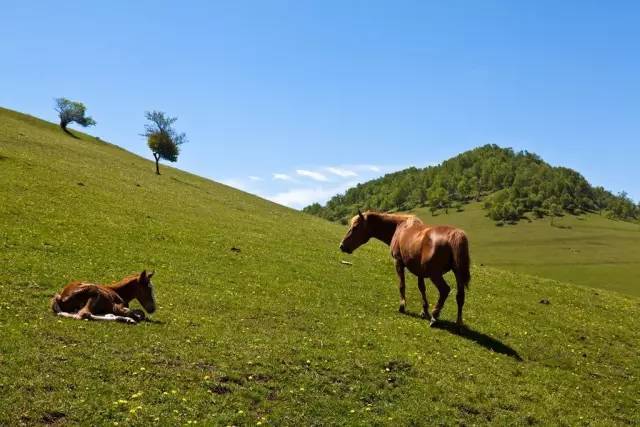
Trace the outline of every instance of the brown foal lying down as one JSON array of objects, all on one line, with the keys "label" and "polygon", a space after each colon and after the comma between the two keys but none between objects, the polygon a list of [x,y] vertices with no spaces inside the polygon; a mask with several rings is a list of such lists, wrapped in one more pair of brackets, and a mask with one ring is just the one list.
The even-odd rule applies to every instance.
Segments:
[{"label": "brown foal lying down", "polygon": [[[465,297],[465,292],[470,280],[470,263],[468,241],[464,231],[450,226],[427,226],[418,218],[412,215],[405,215],[368,212],[358,213],[351,221],[351,225],[339,248],[349,254],[373,237],[391,246],[391,254],[396,263],[396,269],[399,279],[400,303],[400,312],[405,313],[405,268],[418,277],[418,286],[421,293],[423,306],[422,316],[430,320],[432,325],[437,319],[450,292],[450,288],[443,277],[446,272],[453,271],[457,281],[457,293],[456,298],[458,306],[457,323],[462,326],[462,313]],[[425,286],[425,278],[429,278],[439,290],[439,298],[432,315],[430,315]]]},{"label": "brown foal lying down", "polygon": [[151,314],[155,311],[156,307],[154,291],[151,279],[154,273],[147,274],[146,270],[139,274],[128,276],[116,283],[108,286],[82,282],[73,282],[64,287],[61,293],[54,296],[51,305],[53,312],[60,316],[78,319],[114,321],[119,321],[134,324],[145,318],[144,313],[140,310],[129,310],[128,305],[131,300],[137,299],[147,312]]}]

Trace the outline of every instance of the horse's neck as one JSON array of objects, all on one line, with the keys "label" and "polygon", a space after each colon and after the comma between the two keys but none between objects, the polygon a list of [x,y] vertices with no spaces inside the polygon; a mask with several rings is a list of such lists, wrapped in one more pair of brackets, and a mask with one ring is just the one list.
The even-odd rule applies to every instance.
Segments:
[{"label": "horse's neck", "polygon": [[376,238],[389,245],[390,245],[398,225],[406,220],[406,218],[387,214],[371,214],[370,218],[372,220],[372,237]]},{"label": "horse's neck", "polygon": [[112,289],[127,303],[134,299],[136,294],[136,289],[135,289],[137,281],[130,279],[125,279],[113,285],[109,286]]}]

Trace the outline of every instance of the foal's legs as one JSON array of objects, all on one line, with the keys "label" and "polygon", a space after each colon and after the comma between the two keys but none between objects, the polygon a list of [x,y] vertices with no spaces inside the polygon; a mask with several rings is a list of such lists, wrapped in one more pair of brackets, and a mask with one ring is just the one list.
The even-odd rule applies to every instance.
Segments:
[{"label": "foal's legs", "polygon": [[406,300],[405,297],[405,276],[404,265],[401,260],[396,260],[396,270],[399,280],[399,286],[400,300],[399,313],[405,313]]},{"label": "foal's legs", "polygon": [[97,300],[93,297],[92,297],[87,300],[87,301],[85,305],[76,313],[76,318],[79,319],[90,319],[92,315],[92,308]]},{"label": "foal's legs", "polygon": [[93,320],[104,321],[117,321],[127,323],[136,324],[137,322],[133,319],[129,317],[123,316],[118,316],[114,314],[110,313],[109,314],[103,315],[95,315],[91,314],[89,318],[89,319]]},{"label": "foal's legs", "polygon": [[84,320],[117,321],[134,324],[137,323],[134,319],[128,316],[131,310],[121,305],[114,305],[113,309],[114,313],[110,313],[103,315],[96,315],[92,313],[92,308],[95,302],[95,298],[89,298],[84,306],[76,313],[58,312],[58,316],[73,318],[79,320]]},{"label": "foal's legs", "polygon": [[437,303],[432,314],[435,319],[438,319],[441,311],[446,300],[450,292],[450,288],[442,276],[432,276],[431,280],[437,288],[439,292],[439,298]]},{"label": "foal's legs", "polygon": [[433,318],[429,312],[429,307],[426,292],[426,288],[425,284],[424,277],[420,276],[418,278],[418,287],[422,296],[423,308],[421,315],[424,319],[429,319],[431,326],[435,322],[435,318]]},{"label": "foal's legs", "polygon": [[61,311],[56,313],[59,316],[71,318],[78,320],[89,319],[92,317],[91,308],[96,300],[92,297],[87,300],[87,301],[83,307],[75,313],[70,313]]}]

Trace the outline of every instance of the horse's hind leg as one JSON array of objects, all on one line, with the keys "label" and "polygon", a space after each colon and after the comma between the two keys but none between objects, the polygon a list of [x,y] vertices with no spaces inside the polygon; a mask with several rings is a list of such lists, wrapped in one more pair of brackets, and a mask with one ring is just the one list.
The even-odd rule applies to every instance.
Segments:
[{"label": "horse's hind leg", "polygon": [[441,311],[446,300],[450,292],[450,287],[442,276],[431,277],[431,280],[437,288],[439,292],[439,298],[435,308],[432,314],[434,319],[438,319]]},{"label": "horse's hind leg", "polygon": [[96,298],[92,297],[88,299],[86,303],[75,315],[77,319],[86,320],[87,320],[91,319],[92,315],[92,310],[96,301]]},{"label": "horse's hind leg", "polygon": [[463,326],[462,312],[465,299],[465,292],[464,288],[459,288],[456,294],[457,306],[458,304],[457,325],[459,326]]},{"label": "horse's hind leg", "polygon": [[463,316],[462,318],[463,307],[465,300],[465,292],[466,284],[463,277],[456,272],[457,291],[456,295],[456,299],[458,307],[457,318],[457,325],[461,328],[463,325]]},{"label": "horse's hind leg", "polygon": [[436,321],[429,313],[429,307],[426,292],[426,288],[425,284],[424,277],[420,276],[418,278],[418,287],[422,296],[423,308],[421,315],[424,318],[430,320],[431,325]]},{"label": "horse's hind leg", "polygon": [[404,265],[401,260],[396,260],[396,270],[399,280],[399,286],[400,300],[399,313],[405,313],[406,302],[405,293],[405,273],[404,269],[405,269]]}]

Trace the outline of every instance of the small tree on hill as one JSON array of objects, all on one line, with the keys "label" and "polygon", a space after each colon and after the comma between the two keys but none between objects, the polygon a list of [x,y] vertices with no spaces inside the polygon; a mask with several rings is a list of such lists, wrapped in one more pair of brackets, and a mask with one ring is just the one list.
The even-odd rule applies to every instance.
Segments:
[{"label": "small tree on hill", "polygon": [[555,203],[550,203],[549,208],[549,213],[551,217],[551,221],[550,223],[553,227],[554,223],[554,219],[562,214],[562,211],[561,206]]},{"label": "small tree on hill", "polygon": [[60,126],[62,130],[68,133],[67,127],[70,123],[74,122],[84,127],[96,125],[96,122],[89,116],[85,116],[86,108],[83,103],[74,101],[64,98],[57,98],[55,101],[55,110],[58,112],[60,120]]},{"label": "small tree on hill", "polygon": [[151,123],[145,125],[145,132],[142,136],[146,136],[148,145],[154,156],[156,167],[156,174],[160,175],[159,166],[159,160],[162,159],[172,162],[176,162],[180,151],[180,145],[187,141],[185,133],[177,133],[172,125],[177,121],[177,117],[169,117],[163,112],[157,111],[145,112],[145,116]]}]

